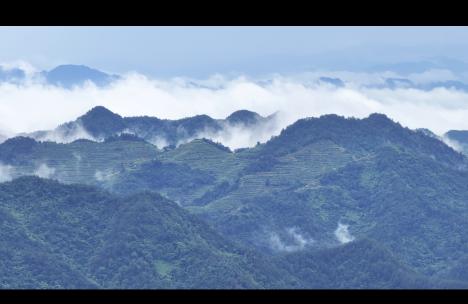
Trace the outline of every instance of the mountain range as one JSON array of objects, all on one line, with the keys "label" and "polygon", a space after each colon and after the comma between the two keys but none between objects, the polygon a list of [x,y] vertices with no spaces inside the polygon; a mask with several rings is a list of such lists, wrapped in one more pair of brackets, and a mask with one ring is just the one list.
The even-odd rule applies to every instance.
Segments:
[{"label": "mountain range", "polygon": [[[408,129],[384,115],[376,113],[364,119],[347,118],[333,114],[298,120],[264,143],[234,151],[202,135],[207,128],[218,130],[228,125],[240,125],[248,130],[273,125],[276,116],[263,117],[253,112],[243,110],[235,112],[221,121],[204,115],[178,120],[163,120],[152,117],[122,117],[103,107],[96,107],[74,121],[66,123],[51,131],[38,132],[8,139],[0,145],[0,173],[4,182],[0,184],[1,247],[0,286],[7,288],[468,288],[468,281],[464,273],[468,250],[468,203],[468,159],[429,131]],[[42,139],[49,132],[66,136],[78,128],[89,137],[62,143]],[[165,149],[158,148],[152,140],[156,135],[168,141]],[[463,142],[464,134],[448,132],[451,139]]]},{"label": "mountain range", "polygon": [[[466,72],[468,64],[449,59],[441,59],[437,60],[376,66],[371,68],[368,72],[386,72],[391,71],[403,76],[398,78],[392,77],[384,77],[382,83],[378,84],[363,84],[364,87],[370,88],[389,89],[410,88],[428,91],[438,88],[454,89],[466,92],[468,89],[468,84],[461,80],[456,75]],[[21,83],[30,77],[44,83],[51,85],[68,89],[81,86],[88,82],[92,83],[99,87],[106,87],[118,80],[123,79],[121,75],[107,73],[84,65],[68,64],[56,66],[54,69],[35,72],[31,74],[20,68],[16,68],[6,69],[0,65],[0,82]],[[431,70],[446,70],[451,71],[456,74],[451,80],[435,81],[430,80],[420,83],[413,81],[408,78],[411,73],[422,73]],[[338,88],[345,87],[348,82],[337,77],[324,76],[320,76],[315,79],[315,84],[327,84]],[[188,84],[200,88],[207,88],[199,82],[189,81]],[[270,81],[256,81],[260,85],[270,84]]]},{"label": "mountain range", "polygon": [[156,117],[143,116],[139,117],[122,117],[101,106],[97,106],[75,120],[61,125],[53,130],[39,131],[19,135],[30,137],[40,141],[50,140],[60,142],[71,142],[77,139],[89,139],[97,141],[102,141],[113,136],[119,136],[123,134],[130,134],[141,138],[161,148],[173,147],[196,138],[209,137],[215,137],[229,134],[229,130],[239,128],[252,133],[259,132],[272,132],[275,128],[277,120],[276,113],[265,117],[247,110],[240,110],[233,113],[224,119],[214,119],[205,114],[176,120],[160,119]]},{"label": "mountain range", "polygon": [[[48,71],[41,71],[32,73],[30,76],[51,85],[70,89],[76,86],[82,86],[88,81],[93,83],[98,86],[103,87],[109,85],[114,81],[120,79],[120,76],[103,72],[83,65],[65,64],[67,65],[60,65]],[[0,81],[3,82],[20,83],[25,80],[28,76],[25,70],[18,68],[7,69],[0,66]]]}]

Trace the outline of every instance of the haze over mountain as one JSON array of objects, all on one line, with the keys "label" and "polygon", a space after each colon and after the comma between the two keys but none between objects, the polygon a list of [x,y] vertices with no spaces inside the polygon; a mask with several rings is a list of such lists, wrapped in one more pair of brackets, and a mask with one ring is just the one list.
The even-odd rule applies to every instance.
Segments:
[{"label": "haze over mountain", "polygon": [[0,67],[0,82],[10,82],[17,83],[25,79],[26,75],[24,71],[22,69],[18,68],[7,69],[1,66]]},{"label": "haze over mountain", "polygon": [[466,130],[451,130],[444,134],[444,137],[448,139],[452,144],[462,152],[466,154],[468,154],[468,131]]},{"label": "haze over mountain", "polygon": [[119,79],[119,76],[115,75],[110,75],[101,71],[94,69],[88,67],[83,65],[61,65],[49,71],[42,72],[42,76],[46,79],[47,83],[68,88],[83,85],[87,81],[91,82],[98,86],[105,86],[111,83],[111,82]]},{"label": "haze over mountain", "polygon": [[[378,66],[367,71],[331,70],[315,69],[305,70],[295,74],[307,73],[315,75],[308,80],[313,80],[317,83],[324,83],[338,87],[356,84],[373,87],[394,89],[399,88],[412,88],[424,90],[432,90],[436,88],[451,88],[463,91],[468,91],[467,79],[464,75],[468,72],[468,63],[447,58],[437,60],[408,63],[401,63]],[[99,87],[104,87],[122,78],[121,75],[107,73],[85,65],[67,64],[57,66],[49,70],[39,71],[29,71],[20,66],[7,67],[0,64],[0,82],[7,82],[19,84],[28,80],[42,81],[47,84],[69,89],[81,86],[89,82]],[[372,84],[372,80],[368,79],[369,83],[362,83],[362,80],[350,78],[353,73],[357,75],[378,75],[383,80],[378,85]],[[199,87],[205,86],[199,80],[192,79],[192,84]],[[344,80],[333,75],[347,73]],[[257,78],[259,79],[271,77],[266,74]],[[429,75],[433,73],[433,78]]]},{"label": "haze over mountain", "polygon": [[410,61],[394,63],[376,65],[370,68],[371,71],[394,71],[399,73],[408,75],[408,74],[427,71],[430,70],[448,70],[456,72],[464,72],[468,71],[468,63],[462,60],[446,57],[440,56],[429,58],[425,60],[415,61]]},{"label": "haze over mountain", "polygon": [[264,136],[272,135],[278,131],[277,116],[273,114],[267,117],[263,117],[256,113],[246,110],[235,111],[225,119],[214,119],[206,115],[199,115],[177,120],[160,119],[156,117],[143,116],[139,117],[123,117],[101,106],[97,106],[75,120],[61,125],[51,131],[38,131],[21,135],[31,137],[37,140],[44,141],[49,140],[64,143],[68,143],[80,138],[90,139],[96,141],[102,141],[110,137],[122,134],[133,134],[157,146],[161,149],[168,146],[176,146],[194,139],[206,137],[222,142],[234,149],[253,145],[258,141],[268,139]]},{"label": "haze over mountain", "polygon": [[7,82],[19,84],[27,81],[36,79],[38,82],[43,81],[47,84],[70,89],[77,86],[83,86],[86,82],[90,82],[98,86],[104,86],[108,85],[112,82],[117,80],[121,77],[117,75],[111,75],[95,69],[82,65],[67,64],[65,65],[60,65],[48,71],[39,71],[31,72],[19,67],[8,68],[0,66],[0,82]]}]

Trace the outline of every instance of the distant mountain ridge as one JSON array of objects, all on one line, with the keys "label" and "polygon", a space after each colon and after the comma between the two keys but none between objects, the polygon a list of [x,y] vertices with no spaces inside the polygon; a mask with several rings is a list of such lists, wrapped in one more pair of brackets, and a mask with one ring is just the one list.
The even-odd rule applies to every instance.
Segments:
[{"label": "distant mountain ridge", "polygon": [[423,83],[415,83],[409,79],[401,78],[386,78],[382,84],[363,85],[367,88],[390,89],[394,90],[397,89],[416,89],[426,91],[430,91],[438,88],[453,89],[466,92],[468,91],[468,84],[459,80],[436,81],[432,81]]},{"label": "distant mountain ridge", "polygon": [[87,81],[91,82],[98,86],[104,86],[108,85],[113,81],[117,80],[121,77],[117,75],[111,75],[95,69],[93,69],[83,65],[72,65],[62,65],[58,66],[51,70],[42,72],[42,76],[46,79],[47,83],[58,86],[61,86],[67,88],[71,88],[74,86],[81,86]]},{"label": "distant mountain ridge", "polygon": [[[121,78],[121,76],[113,74],[109,74],[93,68],[84,65],[64,64],[47,71],[34,72],[29,76],[44,83],[55,86],[70,89],[77,86],[81,86],[88,82],[92,83],[99,87],[104,87]],[[27,75],[24,69],[18,68],[7,69],[0,66],[0,82],[21,83],[26,80]]]},{"label": "distant mountain ridge", "polygon": [[9,69],[4,68],[0,66],[0,82],[10,82],[17,83],[21,81],[26,77],[26,73],[21,69],[17,68]]},{"label": "distant mountain ridge", "polygon": [[253,133],[257,129],[260,131],[264,128],[274,127],[277,117],[275,114],[264,117],[254,112],[243,110],[234,112],[225,119],[214,119],[206,115],[200,115],[176,120],[160,119],[156,117],[143,116],[135,117],[123,117],[114,113],[102,106],[96,106],[83,115],[79,117],[74,121],[63,124],[53,130],[47,131],[38,131],[30,133],[24,133],[19,135],[33,137],[37,140],[52,140],[62,138],[61,142],[70,142],[79,138],[101,140],[125,133],[133,134],[161,148],[168,146],[174,146],[198,138],[213,136],[232,127],[249,128]]},{"label": "distant mountain ridge", "polygon": [[[19,84],[25,81],[29,77],[44,83],[62,88],[69,89],[82,86],[88,82],[92,83],[98,87],[106,87],[118,80],[123,79],[121,75],[107,73],[85,65],[73,64],[62,64],[51,69],[37,72],[29,73],[20,68],[7,68],[0,66],[0,82],[6,82]],[[450,80],[436,81],[429,81],[422,83],[418,83],[405,78],[410,72],[419,73],[433,69],[442,69],[446,68],[458,72],[462,72],[467,69],[468,64],[452,60],[438,62],[434,61],[407,63],[388,65],[383,65],[370,71],[393,71],[402,74],[398,77],[384,78],[382,84],[370,84],[362,83],[363,88],[392,89],[407,89],[409,88],[428,91],[438,88],[454,89],[466,92],[468,91],[468,84],[456,77]],[[344,80],[334,76],[324,76],[327,74],[325,71],[323,76],[318,76],[311,79],[315,85],[325,84],[333,86],[337,88],[342,88],[353,82],[352,80]],[[224,86],[208,86],[193,80],[188,80],[187,85],[192,87],[210,89],[219,89]],[[262,86],[272,84],[272,79],[260,80],[254,82]]]},{"label": "distant mountain ridge", "polygon": [[412,61],[395,63],[376,65],[370,68],[369,71],[392,71],[403,74],[418,73],[433,69],[442,69],[451,70],[457,72],[464,72],[468,70],[468,63],[464,61],[450,58],[442,57],[434,57],[419,61]]}]

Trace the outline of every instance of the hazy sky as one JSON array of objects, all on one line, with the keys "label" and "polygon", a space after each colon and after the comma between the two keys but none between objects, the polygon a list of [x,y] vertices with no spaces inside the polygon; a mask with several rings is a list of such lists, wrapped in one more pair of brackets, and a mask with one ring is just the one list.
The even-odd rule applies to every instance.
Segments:
[{"label": "hazy sky", "polygon": [[316,68],[353,70],[365,68],[380,64],[423,60],[428,58],[441,56],[468,61],[468,27],[463,27],[0,27],[0,62],[10,62],[22,59],[44,70],[64,63],[84,64],[109,72],[121,73],[133,70],[153,76],[191,76],[204,77],[216,73],[240,73],[251,74],[297,72]]},{"label": "hazy sky", "polygon": [[[392,89],[378,86],[389,78],[406,78],[417,84],[445,81],[468,81],[468,27],[0,27],[0,65],[13,67],[20,61],[26,62],[39,69],[50,69],[61,64],[82,64],[108,72],[121,74],[123,78],[108,87],[97,87],[90,84],[69,90],[34,81],[18,84],[6,82],[0,83],[0,136],[51,128],[82,115],[94,106],[102,105],[123,116],[146,115],[175,119],[205,113],[215,118],[224,118],[235,110],[245,109],[268,115],[279,110],[284,116],[276,131],[300,118],[333,113],[361,118],[375,112],[382,113],[410,128],[429,128],[440,135],[451,129],[468,129],[468,92],[445,87],[428,90],[413,88]],[[320,76],[337,77],[347,82],[342,89],[315,82]],[[245,142],[253,143],[273,135],[269,133],[259,138],[236,136]],[[387,66],[378,70],[375,66]],[[229,144],[240,145],[241,141]]]}]

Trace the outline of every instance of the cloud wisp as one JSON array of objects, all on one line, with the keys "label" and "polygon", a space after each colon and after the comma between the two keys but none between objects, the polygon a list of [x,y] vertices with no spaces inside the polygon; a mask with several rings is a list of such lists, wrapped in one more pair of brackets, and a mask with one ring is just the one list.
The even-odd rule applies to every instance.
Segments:
[{"label": "cloud wisp", "polygon": [[35,175],[42,178],[50,178],[54,176],[56,170],[55,169],[48,166],[47,164],[43,163],[38,166],[38,168],[34,171],[34,175]]},{"label": "cloud wisp", "polygon": [[301,233],[299,228],[295,227],[286,228],[285,231],[279,234],[277,233],[271,233],[269,241],[270,241],[270,245],[273,250],[281,252],[293,252],[305,249],[309,245],[315,242],[312,238],[308,238]]},{"label": "cloud wisp", "polygon": [[6,182],[12,180],[12,177],[14,168],[11,166],[0,163],[0,183]]},{"label": "cloud wisp", "polygon": [[348,229],[349,227],[349,225],[338,223],[338,227],[336,229],[334,233],[337,239],[341,244],[345,244],[350,242],[354,240],[355,239],[354,236],[351,235]]}]

